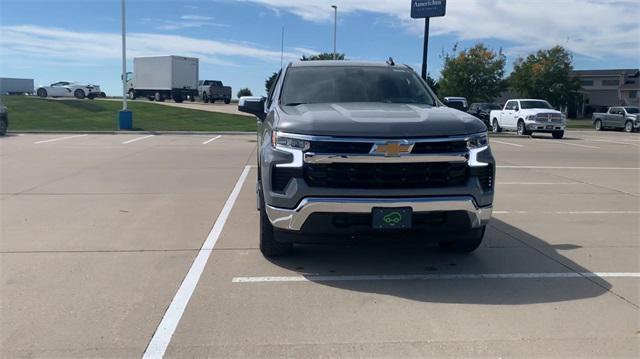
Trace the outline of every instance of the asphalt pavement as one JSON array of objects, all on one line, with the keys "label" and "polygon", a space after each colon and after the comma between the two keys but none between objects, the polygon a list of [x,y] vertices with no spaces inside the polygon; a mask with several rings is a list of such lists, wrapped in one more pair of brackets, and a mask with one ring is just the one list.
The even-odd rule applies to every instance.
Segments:
[{"label": "asphalt pavement", "polygon": [[640,135],[616,132],[571,131],[563,141],[540,135],[533,138],[491,137],[491,142],[497,161],[495,212],[482,247],[470,255],[449,254],[432,245],[405,241],[399,236],[373,243],[363,240],[341,244],[298,246],[292,257],[267,260],[258,251],[258,214],[255,201],[256,143],[252,135],[16,134],[0,138],[0,357],[273,357],[640,357],[640,252]]}]

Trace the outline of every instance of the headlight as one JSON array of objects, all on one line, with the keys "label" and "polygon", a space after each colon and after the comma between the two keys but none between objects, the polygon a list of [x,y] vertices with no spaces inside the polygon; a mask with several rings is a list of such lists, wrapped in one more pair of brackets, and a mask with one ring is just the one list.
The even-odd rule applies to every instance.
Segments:
[{"label": "headlight", "polygon": [[530,121],[534,121],[536,117],[536,115],[529,115],[525,118]]},{"label": "headlight", "polygon": [[480,133],[482,134],[477,134],[473,135],[468,139],[467,143],[467,147],[470,149],[475,149],[484,147],[488,146],[489,142],[487,133]]},{"label": "headlight", "polygon": [[561,114],[561,118],[563,121],[567,119],[567,116],[565,114]]},{"label": "headlight", "polygon": [[289,148],[298,149],[304,151],[310,149],[310,143],[307,141],[295,138],[289,137],[285,135],[279,135],[276,131],[272,131],[272,146],[274,147],[281,146]]}]

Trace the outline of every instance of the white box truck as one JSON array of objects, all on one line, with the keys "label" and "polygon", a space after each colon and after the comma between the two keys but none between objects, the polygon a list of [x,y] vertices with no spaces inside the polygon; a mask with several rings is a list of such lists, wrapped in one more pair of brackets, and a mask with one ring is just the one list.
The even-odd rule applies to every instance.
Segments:
[{"label": "white box truck", "polygon": [[138,97],[145,97],[153,101],[163,101],[166,99],[172,99],[176,102],[181,102],[186,99],[193,101],[198,94],[198,84],[199,62],[197,58],[184,57],[180,56],[157,56],[155,57],[140,57],[134,58],[134,69],[133,74],[128,73],[127,81],[129,98],[134,99]]},{"label": "white box truck", "polygon": [[33,94],[34,90],[34,79],[12,78],[0,78],[0,94]]}]

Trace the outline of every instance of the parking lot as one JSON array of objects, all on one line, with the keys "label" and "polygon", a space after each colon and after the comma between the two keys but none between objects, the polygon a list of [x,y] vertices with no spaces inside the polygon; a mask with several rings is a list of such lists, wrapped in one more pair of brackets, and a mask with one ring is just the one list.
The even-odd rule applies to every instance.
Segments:
[{"label": "parking lot", "polygon": [[152,135],[38,134],[12,135],[0,139],[1,183],[1,357],[155,357],[368,357],[467,356],[638,357],[640,353],[639,303],[640,299],[639,221],[640,217],[640,135],[616,132],[571,131],[563,141],[541,135],[534,138],[494,137],[490,140],[498,163],[494,215],[482,247],[471,255],[457,255],[395,237],[384,242],[297,246],[293,257],[267,260],[258,251],[258,215],[255,196],[256,143],[253,135]]}]

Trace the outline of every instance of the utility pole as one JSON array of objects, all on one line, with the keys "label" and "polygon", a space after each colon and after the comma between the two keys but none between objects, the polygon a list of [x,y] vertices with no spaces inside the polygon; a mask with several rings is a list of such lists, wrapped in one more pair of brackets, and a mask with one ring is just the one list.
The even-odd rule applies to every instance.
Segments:
[{"label": "utility pole", "polygon": [[337,39],[337,5],[331,5],[331,6],[334,10],[334,30],[333,49],[333,60],[337,60],[337,49],[336,51],[337,45],[336,47]]},{"label": "utility pole", "polygon": [[118,128],[121,130],[132,130],[132,113],[128,111],[127,100],[127,82],[126,51],[126,12],[125,0],[121,0],[121,20],[122,42],[122,96],[123,106],[122,110],[118,114]]},{"label": "utility pole", "polygon": [[121,21],[122,43],[122,79],[123,97],[122,95],[123,101],[123,106],[122,110],[125,111],[127,110],[127,93],[126,74],[127,70],[126,65],[126,17],[125,10],[126,12],[125,0],[121,0]]},{"label": "utility pole", "polygon": [[283,25],[282,29],[281,42],[281,69],[283,68],[284,44],[284,34],[285,30]]},{"label": "utility pole", "polygon": [[430,19],[428,16],[425,20],[424,40],[423,51],[422,73],[421,74],[422,78],[426,81],[427,77],[427,65],[428,49],[429,33]]}]

